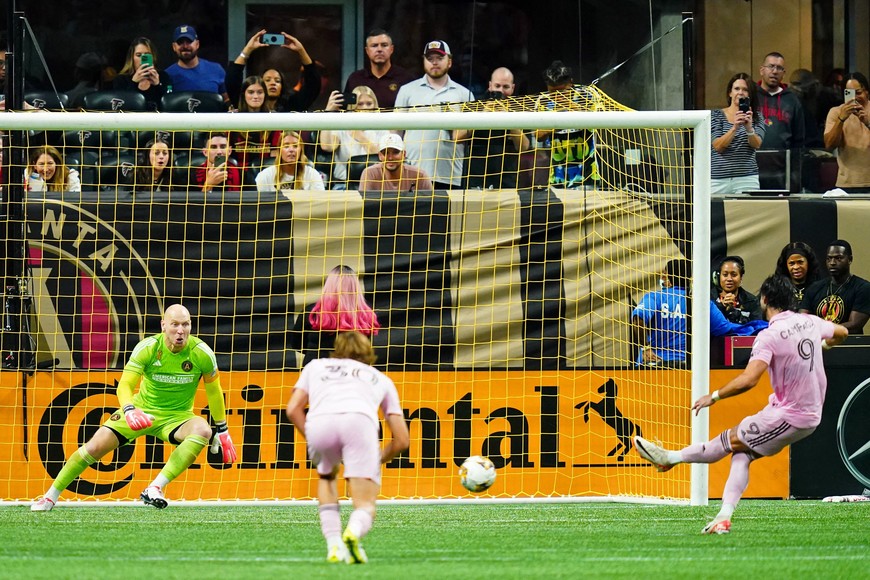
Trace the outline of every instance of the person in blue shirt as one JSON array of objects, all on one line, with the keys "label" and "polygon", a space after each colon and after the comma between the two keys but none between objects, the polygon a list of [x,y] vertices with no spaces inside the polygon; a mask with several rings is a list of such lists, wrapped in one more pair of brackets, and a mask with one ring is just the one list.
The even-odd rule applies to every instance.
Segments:
[{"label": "person in blue shirt", "polygon": [[684,367],[686,360],[686,344],[688,316],[688,303],[687,298],[691,277],[691,263],[684,259],[673,259],[668,262],[662,276],[661,283],[662,289],[645,294],[632,313],[632,321],[639,350],[636,361],[638,365]]},{"label": "person in blue shirt", "polygon": [[226,104],[230,102],[225,83],[226,73],[222,66],[217,63],[198,57],[200,44],[195,28],[189,25],[182,25],[175,28],[172,47],[179,60],[164,71],[170,76],[173,90],[177,92],[186,91],[197,91],[221,94]]}]

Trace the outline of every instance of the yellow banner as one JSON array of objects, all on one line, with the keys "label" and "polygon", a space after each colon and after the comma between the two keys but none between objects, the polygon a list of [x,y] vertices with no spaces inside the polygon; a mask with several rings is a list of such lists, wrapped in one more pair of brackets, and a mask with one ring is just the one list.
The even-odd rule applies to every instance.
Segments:
[{"label": "yellow banner", "polygon": [[[415,372],[393,373],[411,430],[412,444],[408,453],[384,467],[382,495],[390,498],[437,498],[469,495],[459,484],[458,465],[470,454],[488,455],[498,467],[498,479],[488,493],[497,497],[642,495],[688,497],[689,466],[682,466],[660,475],[638,457],[629,440],[637,432],[675,448],[689,444],[689,374],[684,371],[591,371]],[[240,460],[230,467],[204,452],[191,468],[168,487],[170,499],[305,499],[313,497],[317,479],[306,460],[305,450],[283,412],[297,375],[292,372],[229,372],[222,375],[230,427]],[[115,391],[116,371],[36,372],[23,383],[20,373],[0,373],[0,486],[2,499],[28,499],[42,494],[73,451],[91,436],[117,406]],[[158,472],[174,447],[145,436],[107,456],[85,471],[63,496],[67,498],[134,499]],[[788,455],[784,454],[754,464],[747,497],[788,497]],[[721,402],[712,408],[711,437],[765,404],[770,386],[761,385],[743,396]],[[720,497],[728,467],[727,459],[711,468],[710,497]],[[713,383],[720,386],[737,371],[713,371]],[[195,408],[207,417],[205,392],[200,389]]]}]

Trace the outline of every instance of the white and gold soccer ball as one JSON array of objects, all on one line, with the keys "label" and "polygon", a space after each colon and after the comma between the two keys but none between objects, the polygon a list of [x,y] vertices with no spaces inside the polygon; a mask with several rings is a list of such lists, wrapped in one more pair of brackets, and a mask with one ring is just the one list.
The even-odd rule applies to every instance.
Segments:
[{"label": "white and gold soccer ball", "polygon": [[488,489],[494,482],[496,478],[496,470],[492,461],[485,457],[477,455],[478,456],[472,456],[465,460],[460,467],[459,473],[461,484],[468,490],[472,492],[482,492]]}]

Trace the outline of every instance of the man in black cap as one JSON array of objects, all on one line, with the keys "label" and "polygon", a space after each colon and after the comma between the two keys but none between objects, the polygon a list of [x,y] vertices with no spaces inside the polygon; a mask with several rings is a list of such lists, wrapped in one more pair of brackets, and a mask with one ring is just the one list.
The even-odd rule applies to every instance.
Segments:
[{"label": "man in black cap", "polygon": [[229,99],[225,84],[225,71],[219,64],[197,57],[200,44],[196,31],[192,25],[181,25],[174,29],[172,48],[178,58],[177,63],[170,66],[165,71],[170,76],[173,91],[198,91],[221,94],[226,103]]}]

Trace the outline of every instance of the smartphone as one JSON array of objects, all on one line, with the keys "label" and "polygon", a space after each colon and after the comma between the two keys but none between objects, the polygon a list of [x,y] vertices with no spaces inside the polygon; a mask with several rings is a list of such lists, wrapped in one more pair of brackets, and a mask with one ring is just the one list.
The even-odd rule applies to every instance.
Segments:
[{"label": "smartphone", "polygon": [[270,33],[266,33],[262,35],[262,43],[269,45],[282,46],[285,41],[283,34]]},{"label": "smartphone", "polygon": [[214,167],[219,167],[223,165],[227,162],[227,156],[225,155],[217,155],[214,160]]},{"label": "smartphone", "polygon": [[144,65],[153,66],[153,55],[150,53],[143,53],[140,57],[140,62],[141,66],[146,66]]},{"label": "smartphone", "polygon": [[844,90],[844,98],[845,102],[848,102],[856,99],[856,90],[847,88],[845,89]]},{"label": "smartphone", "polygon": [[343,93],[344,104],[343,105],[346,109],[350,105],[357,105],[357,94],[353,92]]},{"label": "smartphone", "polygon": [[738,102],[739,111],[743,113],[749,112],[750,108],[750,101],[748,97],[739,97]]}]

